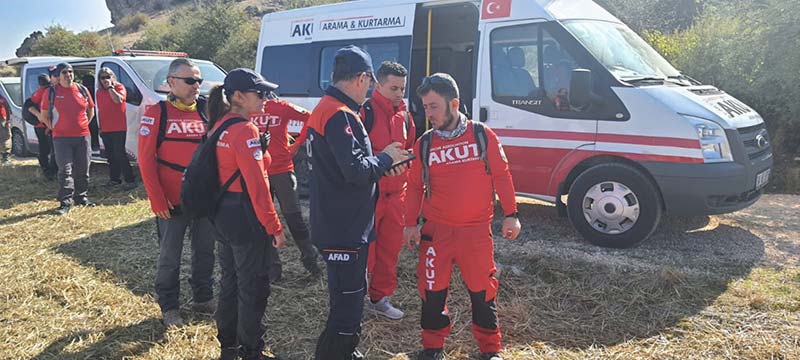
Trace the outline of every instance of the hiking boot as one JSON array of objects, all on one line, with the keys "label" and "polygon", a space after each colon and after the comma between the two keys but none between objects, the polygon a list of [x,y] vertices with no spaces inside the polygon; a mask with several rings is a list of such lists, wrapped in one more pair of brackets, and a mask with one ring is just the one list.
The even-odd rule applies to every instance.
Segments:
[{"label": "hiking boot", "polygon": [[183,326],[184,322],[182,318],[178,309],[173,309],[162,313],[163,319],[163,323],[165,327],[176,326]]},{"label": "hiking boot", "polygon": [[316,261],[316,256],[307,259],[303,259],[302,262],[304,267],[310,274],[313,278],[317,278],[321,276],[322,272]]},{"label": "hiking boot", "polygon": [[384,297],[377,302],[368,301],[367,304],[368,309],[371,313],[385,317],[392,320],[398,320],[403,318],[404,314],[401,310],[393,306],[389,300],[389,297]]},{"label": "hiking boot", "polygon": [[236,347],[227,347],[221,348],[219,360],[234,360],[239,359],[239,348],[238,346]]},{"label": "hiking boot", "polygon": [[59,207],[55,211],[57,215],[61,215],[62,216],[67,214],[70,212],[71,208],[70,204],[66,203],[61,203]]},{"label": "hiking boot", "polygon": [[84,199],[79,199],[75,201],[75,204],[79,206],[90,207],[96,207],[96,204],[92,202],[87,198],[82,198]]},{"label": "hiking boot", "polygon": [[215,313],[216,308],[216,304],[213,299],[203,302],[194,302],[191,306],[192,310],[197,313],[210,315]]},{"label": "hiking boot", "polygon": [[445,360],[446,358],[444,354],[443,349],[425,349],[419,353],[418,360]]},{"label": "hiking boot", "polygon": [[499,353],[493,352],[487,352],[489,353],[484,353],[480,354],[480,360],[503,360]]}]

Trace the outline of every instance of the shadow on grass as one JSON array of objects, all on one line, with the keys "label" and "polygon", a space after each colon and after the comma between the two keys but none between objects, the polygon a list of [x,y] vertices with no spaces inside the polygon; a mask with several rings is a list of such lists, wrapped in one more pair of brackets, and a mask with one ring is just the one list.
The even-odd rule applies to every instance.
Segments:
[{"label": "shadow on grass", "polygon": [[163,327],[158,319],[152,318],[129,326],[113,328],[102,332],[102,338],[85,349],[73,352],[68,349],[72,344],[84,341],[97,332],[87,331],[79,331],[57,340],[38,354],[31,360],[72,359],[115,359],[128,358],[146,353],[157,343],[164,341]]},{"label": "shadow on grass", "polygon": [[[35,161],[15,161],[12,167],[0,167],[0,210],[8,209],[23,203],[42,201],[52,201],[54,211],[58,204],[56,198],[59,187],[58,180],[48,181],[40,173],[38,165]],[[93,163],[90,168],[89,199],[100,205],[123,205],[147,197],[142,186],[130,191],[120,188],[111,188],[104,186],[108,179],[108,168],[106,164],[100,163]],[[137,170],[136,177],[139,178]]]},{"label": "shadow on grass", "polygon": [[499,252],[498,259],[506,265],[514,266],[519,270],[501,279],[500,314],[506,344],[525,346],[534,341],[541,341],[556,347],[583,349],[599,345],[616,345],[635,338],[646,338],[664,332],[680,333],[681,322],[700,313],[726,291],[728,282],[746,277],[764,254],[764,241],[746,229],[717,223],[708,217],[684,218],[665,218],[654,235],[636,247],[628,249],[607,249],[590,245],[572,229],[568,219],[558,217],[552,207],[520,203],[523,223],[530,223],[536,231],[520,244],[506,245],[508,249]]}]

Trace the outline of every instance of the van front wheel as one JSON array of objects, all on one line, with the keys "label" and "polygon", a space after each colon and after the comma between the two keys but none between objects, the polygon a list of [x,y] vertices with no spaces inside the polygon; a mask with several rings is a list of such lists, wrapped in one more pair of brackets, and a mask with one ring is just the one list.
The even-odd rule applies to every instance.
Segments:
[{"label": "van front wheel", "polygon": [[12,148],[11,150],[13,155],[20,157],[27,155],[27,150],[24,137],[22,133],[19,129],[15,128],[12,131]]},{"label": "van front wheel", "polygon": [[624,248],[632,246],[649,237],[654,231],[659,223],[662,211],[661,199],[653,183],[638,170],[628,165],[616,163],[608,163],[594,166],[580,174],[572,184],[568,193],[567,208],[570,221],[579,233],[592,244],[605,247]]}]

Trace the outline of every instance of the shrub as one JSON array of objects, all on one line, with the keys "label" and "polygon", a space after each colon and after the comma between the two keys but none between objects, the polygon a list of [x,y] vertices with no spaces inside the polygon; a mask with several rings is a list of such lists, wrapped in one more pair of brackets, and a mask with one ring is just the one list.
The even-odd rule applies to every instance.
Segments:
[{"label": "shrub", "polygon": [[127,16],[121,19],[116,26],[117,30],[124,33],[137,32],[149,22],[149,16],[141,12],[135,13],[137,14]]}]

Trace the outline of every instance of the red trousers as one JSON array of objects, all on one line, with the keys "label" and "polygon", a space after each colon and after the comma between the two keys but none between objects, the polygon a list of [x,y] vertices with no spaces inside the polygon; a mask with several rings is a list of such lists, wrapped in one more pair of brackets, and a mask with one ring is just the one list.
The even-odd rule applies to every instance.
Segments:
[{"label": "red trousers", "polygon": [[381,193],[376,206],[375,217],[375,223],[377,238],[370,246],[368,261],[369,285],[368,293],[371,300],[375,302],[386,296],[391,296],[397,288],[397,266],[399,254],[402,248],[402,241],[405,207],[405,191],[393,193]]},{"label": "red trousers", "polygon": [[468,290],[472,306],[472,331],[482,353],[501,351],[501,332],[499,327],[495,300],[499,284],[494,276],[496,269],[493,256],[493,241],[490,224],[462,227],[449,226],[428,221],[422,228],[417,272],[418,278],[418,288],[423,301],[422,310],[422,344],[425,349],[443,348],[446,337],[450,334],[451,325],[447,311],[446,302],[453,266],[457,265]]}]

